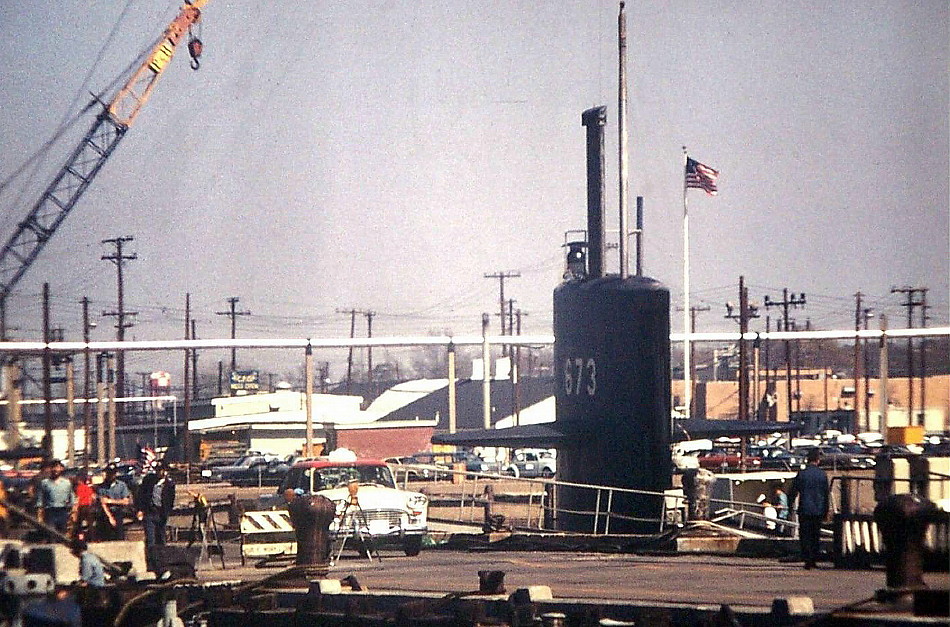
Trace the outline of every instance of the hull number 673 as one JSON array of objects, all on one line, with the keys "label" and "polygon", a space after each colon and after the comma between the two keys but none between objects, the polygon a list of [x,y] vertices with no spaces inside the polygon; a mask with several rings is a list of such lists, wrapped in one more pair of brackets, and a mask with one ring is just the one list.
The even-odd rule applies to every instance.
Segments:
[{"label": "hull number 673", "polygon": [[595,396],[597,388],[597,368],[594,358],[570,357],[564,360],[564,389],[566,394],[578,396],[584,394],[588,396]]}]

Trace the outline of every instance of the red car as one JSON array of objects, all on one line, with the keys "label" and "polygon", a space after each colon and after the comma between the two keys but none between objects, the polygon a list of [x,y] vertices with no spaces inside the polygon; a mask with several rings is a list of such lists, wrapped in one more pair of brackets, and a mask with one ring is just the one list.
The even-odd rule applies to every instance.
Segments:
[{"label": "red car", "polygon": [[[701,452],[698,459],[700,467],[715,471],[727,469],[738,469],[742,464],[742,457],[738,451],[730,451],[723,449],[713,449]],[[762,460],[758,457],[746,455],[744,464],[747,469],[757,469],[761,466]]]}]

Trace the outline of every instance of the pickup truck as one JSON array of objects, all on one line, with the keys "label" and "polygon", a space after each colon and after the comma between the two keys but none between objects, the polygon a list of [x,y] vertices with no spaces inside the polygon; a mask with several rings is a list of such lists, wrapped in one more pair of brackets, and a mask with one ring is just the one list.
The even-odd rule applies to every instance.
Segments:
[{"label": "pickup truck", "polygon": [[556,473],[556,459],[554,451],[546,449],[524,449],[515,451],[512,460],[503,470],[503,474],[520,478],[553,478]]}]

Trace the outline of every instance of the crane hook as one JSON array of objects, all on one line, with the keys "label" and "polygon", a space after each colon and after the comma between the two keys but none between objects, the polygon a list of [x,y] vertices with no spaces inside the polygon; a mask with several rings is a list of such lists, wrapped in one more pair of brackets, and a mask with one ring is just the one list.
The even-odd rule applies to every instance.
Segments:
[{"label": "crane hook", "polygon": [[199,56],[201,56],[203,49],[203,44],[199,38],[193,36],[189,39],[188,46],[188,50],[191,57],[190,67],[194,70],[198,70],[200,66]]}]

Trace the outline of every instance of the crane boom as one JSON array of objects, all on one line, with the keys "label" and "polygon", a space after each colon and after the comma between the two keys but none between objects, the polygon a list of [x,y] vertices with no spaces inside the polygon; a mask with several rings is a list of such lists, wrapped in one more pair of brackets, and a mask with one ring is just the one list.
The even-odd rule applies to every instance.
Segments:
[{"label": "crane boom", "polygon": [[[157,81],[171,60],[182,37],[201,17],[201,9],[209,0],[186,0],[177,16],[167,27],[162,37],[133,75],[100,114],[71,155],[0,252],[0,310],[0,318],[4,318],[6,298],[83,194],[110,156],[148,99]],[[0,320],[0,330],[4,327],[5,320]]]}]

